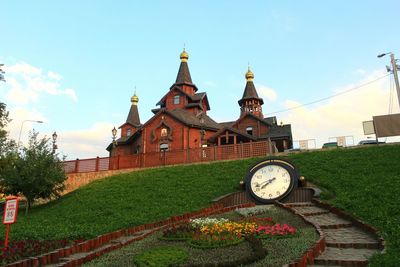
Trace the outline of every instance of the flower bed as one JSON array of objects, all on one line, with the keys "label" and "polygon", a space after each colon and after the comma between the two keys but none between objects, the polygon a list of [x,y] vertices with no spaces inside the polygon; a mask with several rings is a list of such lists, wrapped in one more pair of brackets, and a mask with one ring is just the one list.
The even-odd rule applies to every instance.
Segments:
[{"label": "flower bed", "polygon": [[270,238],[272,237],[277,238],[281,238],[294,236],[297,232],[295,228],[287,224],[282,224],[284,225],[278,224],[274,224],[276,225],[260,225],[255,231],[257,239],[258,238]]},{"label": "flower bed", "polygon": [[159,238],[162,240],[169,240],[176,241],[180,240],[185,241],[192,247],[206,249],[236,245],[244,241],[244,237],[253,236],[257,238],[264,238],[277,237],[282,238],[295,235],[296,233],[296,229],[288,224],[275,224],[270,217],[264,218],[250,217],[237,221],[233,221],[223,218],[200,218],[192,220],[188,223],[177,226],[175,226],[163,231],[163,235]]},{"label": "flower bed", "polygon": [[64,247],[71,242],[65,240],[57,240],[47,241],[33,240],[11,241],[9,242],[7,250],[3,250],[4,245],[4,241],[0,240],[0,246],[2,249],[0,249],[0,265],[2,266],[9,263],[25,258],[46,253],[60,247]]}]

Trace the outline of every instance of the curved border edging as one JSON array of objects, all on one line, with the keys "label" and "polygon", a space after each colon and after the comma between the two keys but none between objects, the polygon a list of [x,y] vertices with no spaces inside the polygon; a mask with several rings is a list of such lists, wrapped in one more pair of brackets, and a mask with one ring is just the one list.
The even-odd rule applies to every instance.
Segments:
[{"label": "curved border edging", "polygon": [[379,230],[374,227],[367,224],[363,222],[354,216],[337,208],[326,202],[317,199],[313,199],[312,202],[318,206],[328,210],[333,213],[342,217],[350,221],[356,226],[360,227],[360,228],[376,237],[379,241],[379,249],[382,249],[382,253],[385,253],[385,241],[383,237],[380,234]]},{"label": "curved border edging", "polygon": [[313,226],[320,237],[314,244],[311,248],[304,252],[302,256],[294,261],[284,266],[293,267],[305,267],[309,264],[314,264],[314,262],[315,258],[322,254],[322,252],[324,252],[326,247],[326,243],[325,236],[319,225],[316,224],[310,221],[303,215],[297,212],[284,204],[280,202],[276,202],[276,205],[298,216],[305,222]]},{"label": "curved border edging", "polygon": [[[178,224],[186,221],[192,218],[209,216],[210,215],[224,213],[239,208],[253,207],[256,204],[251,202],[227,207],[220,204],[215,204],[203,209],[181,215],[170,217],[164,220],[124,229],[117,230],[112,232],[100,235],[92,239],[86,240],[82,242],[64,247],[47,253],[8,264],[7,267],[36,267],[51,264],[58,264],[59,266],[72,267],[78,266],[113,250],[118,249],[135,241],[141,240],[157,231],[174,224]],[[133,238],[125,242],[117,242],[113,243],[112,241],[124,236],[130,236],[148,229],[148,232]],[[68,261],[62,262],[61,259],[77,253],[88,253],[85,256]]]}]

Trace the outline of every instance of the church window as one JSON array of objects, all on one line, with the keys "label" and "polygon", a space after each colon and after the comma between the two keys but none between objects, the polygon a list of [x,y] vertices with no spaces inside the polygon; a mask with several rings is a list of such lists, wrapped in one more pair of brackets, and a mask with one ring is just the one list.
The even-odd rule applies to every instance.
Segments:
[{"label": "church window", "polygon": [[131,128],[128,128],[127,131],[127,135],[128,137],[131,136]]},{"label": "church window", "polygon": [[166,137],[168,133],[168,132],[166,128],[162,128],[161,131],[161,137]]},{"label": "church window", "polygon": [[258,111],[258,107],[255,107],[255,111],[257,112]]},{"label": "church window", "polygon": [[253,135],[253,127],[247,127],[246,130],[247,134],[252,135]]},{"label": "church window", "polygon": [[180,96],[179,95],[175,95],[173,101],[173,102],[175,105],[180,104]]}]

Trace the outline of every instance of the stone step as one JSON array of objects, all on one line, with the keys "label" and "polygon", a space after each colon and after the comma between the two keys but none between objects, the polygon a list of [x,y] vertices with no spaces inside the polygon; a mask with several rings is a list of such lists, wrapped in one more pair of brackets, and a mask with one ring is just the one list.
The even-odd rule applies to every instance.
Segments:
[{"label": "stone step", "polygon": [[347,248],[357,248],[376,249],[380,249],[380,244],[377,239],[363,231],[359,228],[355,227],[348,227],[350,228],[328,229],[324,229],[326,244],[328,247]]},{"label": "stone step", "polygon": [[296,211],[296,212],[305,216],[313,216],[325,214],[330,213],[330,211],[316,206],[298,206],[296,207],[292,207],[292,210]]},{"label": "stone step", "polygon": [[364,249],[344,248],[340,248],[326,247],[326,248],[322,255],[318,256],[313,262],[317,265],[325,265],[332,266],[330,265],[349,266],[366,266],[368,263],[368,259],[374,254],[380,251],[376,249]]},{"label": "stone step", "polygon": [[336,229],[340,228],[351,227],[353,223],[336,215],[332,213],[326,213],[328,214],[324,214],[312,216],[307,217],[308,220],[318,225],[323,229]]},{"label": "stone step", "polygon": [[316,205],[310,202],[298,202],[296,203],[291,203],[283,204],[283,205],[291,208],[296,207],[301,207],[314,206]]}]

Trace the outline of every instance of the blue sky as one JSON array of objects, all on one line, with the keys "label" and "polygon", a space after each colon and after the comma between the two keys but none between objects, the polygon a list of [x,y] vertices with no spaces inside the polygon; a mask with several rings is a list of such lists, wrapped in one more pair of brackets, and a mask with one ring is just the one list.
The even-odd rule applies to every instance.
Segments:
[{"label": "blue sky", "polygon": [[[237,100],[241,97],[245,84],[244,74],[249,64],[255,75],[255,84],[264,101],[263,112],[267,114],[329,96],[386,75],[384,66],[389,63],[389,57],[377,59],[376,54],[392,51],[400,58],[398,22],[399,1],[359,1],[112,1],[4,1],[0,3],[2,32],[0,42],[0,63],[6,64],[6,83],[0,83],[0,101],[5,102],[11,112],[10,136],[17,139],[23,119],[40,119],[46,123],[40,124],[25,123],[21,140],[26,142],[28,131],[33,128],[48,136],[54,131],[58,132],[60,152],[71,158],[102,156],[107,155],[105,148],[111,139],[111,128],[125,122],[130,106],[130,99],[136,85],[142,123],[152,116],[151,110],[174,82],[179,66],[179,55],[184,45],[189,55],[189,66],[193,81],[201,91],[207,92],[211,107],[209,115],[217,121],[235,120],[239,114]],[[336,136],[350,136],[356,141],[363,139],[361,121],[370,120],[372,115],[388,114],[390,79],[387,77],[353,92],[303,108],[275,115],[285,123],[292,123],[294,140],[315,139],[318,146]],[[393,101],[393,112],[398,112],[398,102]]]}]

